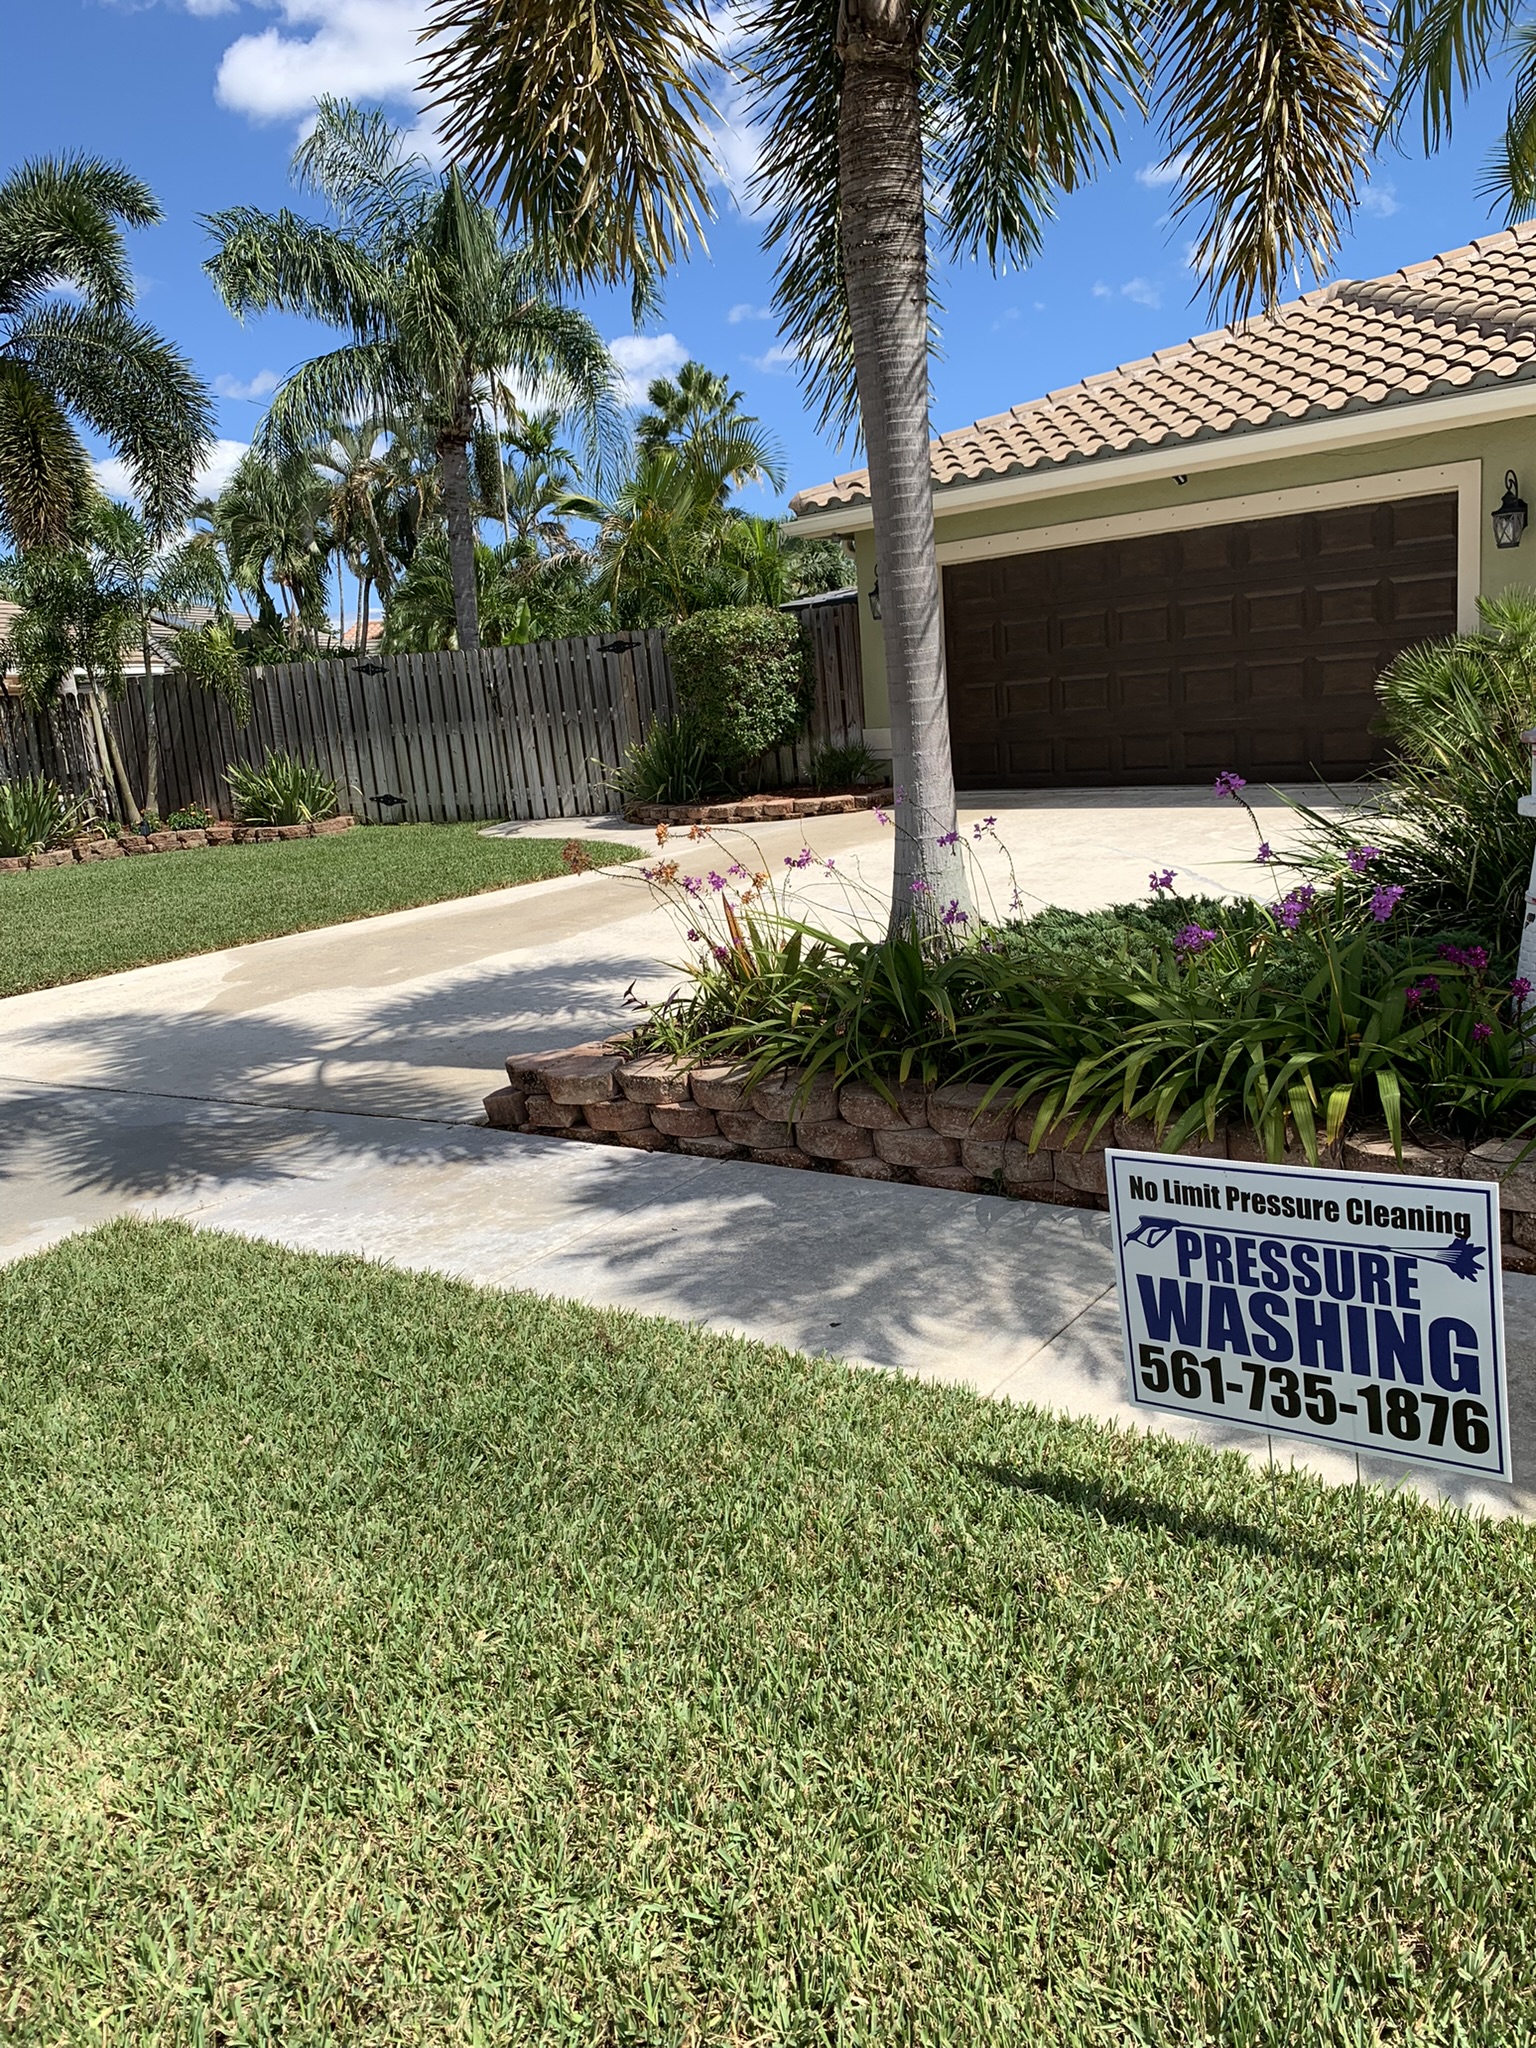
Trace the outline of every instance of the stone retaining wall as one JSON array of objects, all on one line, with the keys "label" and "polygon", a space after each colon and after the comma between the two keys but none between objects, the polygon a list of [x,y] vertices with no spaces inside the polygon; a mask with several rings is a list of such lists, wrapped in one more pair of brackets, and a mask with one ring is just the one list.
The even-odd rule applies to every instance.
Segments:
[{"label": "stone retaining wall", "polygon": [[[749,1091],[742,1066],[691,1065],[658,1055],[627,1059],[602,1043],[507,1059],[508,1085],[485,1098],[486,1119],[494,1128],[646,1150],[667,1150],[951,1190],[1084,1208],[1107,1208],[1105,1148],[1160,1149],[1151,1124],[1119,1117],[1094,1139],[1068,1138],[1068,1125],[1053,1126],[1030,1151],[1036,1108],[1007,1109],[980,1084],[893,1085],[890,1099],[868,1083],[815,1080],[802,1102],[800,1076],[771,1075]],[[1399,1163],[1385,1134],[1358,1134],[1322,1160],[1327,1167],[1428,1177],[1500,1180],[1505,1267],[1536,1273],[1536,1153],[1522,1161],[1522,1144],[1495,1140],[1471,1149],[1455,1141],[1405,1147]],[[1233,1127],[1184,1143],[1182,1155],[1262,1161],[1263,1149],[1250,1129]],[[1288,1162],[1305,1163],[1298,1147]]]},{"label": "stone retaining wall", "polygon": [[803,796],[765,794],[737,800],[694,804],[629,804],[623,812],[627,822],[645,825],[731,825],[854,813],[892,803],[894,791],[889,787],[845,793]]},{"label": "stone retaining wall", "polygon": [[246,843],[267,843],[334,834],[350,829],[356,821],[349,813],[305,824],[274,826],[242,825],[216,822],[205,830],[165,830],[145,835],[131,833],[77,839],[68,846],[25,857],[0,857],[0,872],[11,872],[146,855]]}]

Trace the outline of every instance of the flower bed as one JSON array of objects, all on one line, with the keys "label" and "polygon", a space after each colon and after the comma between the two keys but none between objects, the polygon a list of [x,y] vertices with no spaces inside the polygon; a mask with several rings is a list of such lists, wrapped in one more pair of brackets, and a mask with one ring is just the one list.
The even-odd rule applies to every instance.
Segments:
[{"label": "flower bed", "polygon": [[[626,1053],[603,1042],[508,1058],[508,1084],[485,1098],[486,1119],[494,1129],[806,1170],[1080,1208],[1107,1209],[1105,1150],[1112,1145],[1134,1150],[1159,1150],[1157,1133],[1146,1120],[1120,1116],[1089,1136],[1070,1118],[1039,1131],[1036,1103],[1013,1107],[981,1083],[872,1085],[783,1070],[756,1081],[747,1066]],[[1536,1161],[1520,1143],[1493,1140],[1472,1146],[1452,1140],[1404,1144],[1400,1162],[1388,1137],[1384,1132],[1350,1135],[1319,1155],[1325,1168],[1441,1179],[1466,1178],[1500,1182],[1505,1267],[1536,1273]],[[1236,1124],[1184,1144],[1181,1156],[1264,1160],[1266,1149],[1254,1131]],[[1298,1146],[1286,1155],[1291,1163],[1305,1163]]]},{"label": "flower bed", "polygon": [[75,839],[70,845],[24,857],[0,858],[0,873],[94,862],[120,858],[247,843],[261,844],[335,834],[351,829],[355,822],[353,815],[344,814],[308,823],[288,825],[247,825],[216,822],[205,829],[156,831],[146,835],[130,834],[86,836]]},{"label": "flower bed", "polygon": [[625,806],[624,815],[628,822],[652,826],[732,825],[843,814],[878,808],[894,800],[891,787],[824,793],[788,793],[766,794],[729,801],[688,804],[635,803]]}]

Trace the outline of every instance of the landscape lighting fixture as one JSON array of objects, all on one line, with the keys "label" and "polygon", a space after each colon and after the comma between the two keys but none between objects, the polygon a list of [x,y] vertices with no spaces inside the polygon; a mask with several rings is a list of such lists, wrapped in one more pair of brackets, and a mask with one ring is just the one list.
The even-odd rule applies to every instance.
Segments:
[{"label": "landscape lighting fixture", "polygon": [[1500,550],[1518,548],[1527,522],[1528,509],[1524,500],[1519,497],[1517,473],[1511,470],[1506,473],[1504,498],[1491,515],[1496,545]]}]

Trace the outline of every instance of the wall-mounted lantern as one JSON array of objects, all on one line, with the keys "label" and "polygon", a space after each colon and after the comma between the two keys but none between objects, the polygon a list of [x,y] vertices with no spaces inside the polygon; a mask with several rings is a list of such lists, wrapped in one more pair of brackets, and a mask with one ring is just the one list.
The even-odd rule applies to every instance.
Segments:
[{"label": "wall-mounted lantern", "polygon": [[878,574],[877,572],[868,600],[871,617],[878,621],[881,617],[881,606],[879,590]]},{"label": "wall-mounted lantern", "polygon": [[1500,549],[1517,549],[1527,523],[1528,509],[1524,500],[1519,497],[1517,475],[1512,470],[1506,473],[1504,498],[1491,515],[1496,545]]}]

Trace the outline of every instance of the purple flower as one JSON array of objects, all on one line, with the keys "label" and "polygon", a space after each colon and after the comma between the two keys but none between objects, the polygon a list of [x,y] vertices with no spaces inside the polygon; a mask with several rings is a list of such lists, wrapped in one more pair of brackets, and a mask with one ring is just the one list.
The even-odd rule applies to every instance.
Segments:
[{"label": "purple flower", "polygon": [[1376,888],[1371,896],[1370,907],[1373,920],[1383,923],[1389,920],[1406,891],[1402,885],[1383,885]]},{"label": "purple flower", "polygon": [[1231,771],[1224,771],[1216,777],[1213,787],[1213,794],[1222,798],[1236,798],[1247,785],[1245,777]]},{"label": "purple flower", "polygon": [[961,910],[957,900],[952,899],[942,914],[941,922],[947,927],[962,926],[969,922],[968,914]]},{"label": "purple flower", "polygon": [[883,827],[891,823],[890,815],[882,808],[877,807],[874,812],[875,821]]},{"label": "purple flower", "polygon": [[1512,982],[1510,988],[1510,995],[1513,1002],[1517,1007],[1523,1005],[1532,993],[1532,984],[1526,977],[1516,977]]},{"label": "purple flower", "polygon": [[1421,982],[1405,989],[1405,1001],[1410,1008],[1417,1008],[1427,999],[1438,993],[1439,983],[1435,977],[1428,976]]},{"label": "purple flower", "polygon": [[1472,1038],[1474,1042],[1479,1044],[1486,1043],[1493,1035],[1492,1026],[1486,1022],[1477,1022],[1472,1029]]},{"label": "purple flower", "polygon": [[691,897],[697,897],[702,893],[703,884],[699,877],[689,876],[683,879],[682,885],[686,893]]},{"label": "purple flower", "polygon": [[952,829],[937,837],[937,845],[941,848],[947,848],[958,844],[960,835],[957,829]]},{"label": "purple flower", "polygon": [[1478,977],[1485,972],[1489,963],[1489,955],[1482,946],[1461,947],[1445,943],[1438,950],[1439,957],[1456,966],[1461,967]]},{"label": "purple flower", "polygon": [[687,940],[691,942],[698,942],[702,935],[695,929],[689,928],[686,934]]},{"label": "purple flower", "polygon": [[715,959],[722,964],[730,960],[732,950],[724,944],[717,944],[712,948]]},{"label": "purple flower", "polygon": [[1363,845],[1349,851],[1346,857],[1349,867],[1356,876],[1364,876],[1370,864],[1381,857],[1380,850],[1368,845]]},{"label": "purple flower", "polygon": [[1255,861],[1259,864],[1268,864],[1274,862],[1277,858],[1268,842],[1261,842],[1255,856]]},{"label": "purple flower", "polygon": [[893,794],[893,805],[898,808],[904,804],[906,796],[905,785],[895,787]]},{"label": "purple flower", "polygon": [[807,845],[802,847],[797,855],[784,857],[784,865],[790,868],[803,870],[812,864],[816,858],[811,848]]},{"label": "purple flower", "polygon": [[726,886],[725,878],[713,870],[709,872],[708,879],[711,889],[717,892],[724,890]]},{"label": "purple flower", "polygon": [[1285,929],[1293,932],[1298,928],[1304,914],[1310,907],[1317,893],[1314,885],[1302,885],[1292,890],[1277,907],[1275,915]]},{"label": "purple flower", "polygon": [[917,897],[930,893],[930,885],[925,879],[919,876],[912,879],[909,886],[912,894]]},{"label": "purple flower", "polygon": [[1173,941],[1176,952],[1186,956],[1195,956],[1217,941],[1219,934],[1215,931],[1191,923],[1177,933]]},{"label": "purple flower", "polygon": [[731,876],[740,879],[748,879],[748,871],[741,862],[737,861],[730,865],[728,872]]},{"label": "purple flower", "polygon": [[996,828],[997,820],[996,816],[986,816],[983,821],[983,824],[986,829]]},{"label": "purple flower", "polygon": [[1154,871],[1149,876],[1149,889],[1154,893],[1172,891],[1176,872],[1168,868],[1160,872]]}]

